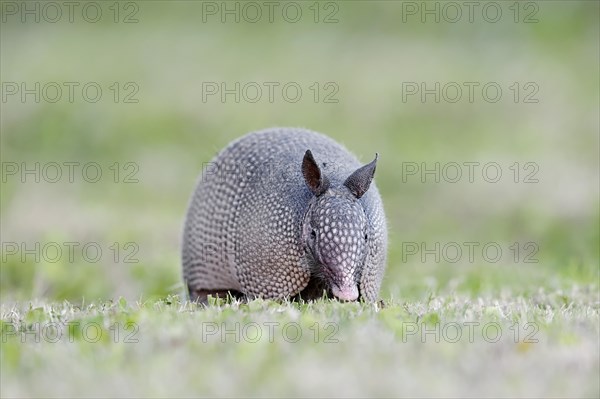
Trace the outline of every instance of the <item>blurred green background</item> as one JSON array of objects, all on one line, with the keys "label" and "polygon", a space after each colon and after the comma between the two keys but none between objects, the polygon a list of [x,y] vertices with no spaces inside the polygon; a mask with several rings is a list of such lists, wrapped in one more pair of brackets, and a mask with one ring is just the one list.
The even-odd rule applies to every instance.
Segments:
[{"label": "blurred green background", "polygon": [[[70,22],[67,14],[53,24],[54,10],[40,8],[40,23],[29,14],[21,21],[22,2],[3,2],[1,33],[1,155],[2,159],[1,214],[2,256],[0,297],[3,301],[42,298],[84,301],[122,296],[133,300],[181,292],[179,246],[186,206],[201,169],[228,142],[248,132],[274,126],[300,126],[326,133],[345,145],[365,162],[380,152],[376,181],[383,196],[390,232],[388,268],[382,298],[421,298],[431,291],[454,291],[476,294],[507,292],[526,294],[541,287],[558,288],[599,283],[599,226],[598,161],[599,135],[599,3],[595,1],[497,2],[503,15],[492,23],[481,13],[487,2],[479,3],[470,22],[467,7],[458,2],[463,16],[453,23],[454,11],[437,2],[439,23],[433,15],[421,15],[425,3],[381,1],[297,2],[303,16],[293,24],[281,13],[288,3],[278,3],[270,23],[265,7],[258,23],[247,22],[256,14],[237,2],[150,1],[117,3],[99,2],[103,17],[94,24],[82,18],[83,1]],[[457,183],[406,175],[408,165],[424,163],[430,168],[450,162],[498,162],[504,175],[498,183],[485,182],[478,167],[472,183],[465,176]],[[85,182],[78,166],[71,184],[65,166],[59,183],[8,173],[15,165],[32,169],[38,161],[41,169],[50,162],[98,163],[104,175],[97,183]],[[448,243],[480,242],[472,263],[465,252],[457,263],[406,254],[406,242],[434,248],[439,241],[441,247]],[[257,102],[202,95],[208,81],[232,87],[254,81],[265,90]],[[407,83],[434,88],[437,81],[442,86],[453,81],[463,89],[463,97],[455,103],[434,96],[406,95]],[[62,244],[63,254],[56,263],[52,252],[39,260],[13,252],[10,243],[32,248],[54,243]],[[15,87],[33,88],[55,82],[63,88],[62,98],[52,104],[53,90],[42,94],[38,103],[32,95],[10,94]],[[102,87],[102,98],[93,104],[82,97],[81,87],[91,81]],[[293,81],[304,90],[297,103],[284,100],[280,87]],[[488,242],[497,243],[504,252],[499,262],[486,261],[480,250]],[[493,81],[503,90],[498,102],[485,101],[480,87]],[[85,243],[97,243],[103,252],[98,262],[86,261],[80,250]],[[524,183],[527,161],[535,165],[537,183]],[[222,23],[223,7],[240,8],[240,22],[231,14]],[[278,82],[273,101],[269,101],[264,82]],[[69,102],[65,82],[77,82],[73,102]],[[477,82],[472,103],[463,82]],[[69,260],[65,242],[80,242]],[[521,173],[516,184],[511,166],[517,162]],[[523,261],[532,248],[538,248],[531,264]],[[324,102],[335,87],[334,103]],[[514,242],[521,250],[514,261]],[[521,88],[515,103],[515,81]],[[137,182],[124,182],[129,172]],[[285,16],[293,20],[295,7]],[[320,91],[315,102],[315,81]],[[115,162],[120,173],[115,183]]]}]

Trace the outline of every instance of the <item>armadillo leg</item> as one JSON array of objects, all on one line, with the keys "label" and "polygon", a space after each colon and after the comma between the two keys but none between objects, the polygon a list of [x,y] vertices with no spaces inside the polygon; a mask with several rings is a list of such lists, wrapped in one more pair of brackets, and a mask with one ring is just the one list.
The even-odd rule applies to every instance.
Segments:
[{"label": "armadillo leg", "polygon": [[311,278],[307,286],[298,294],[292,297],[292,300],[296,301],[303,300],[314,300],[322,298],[333,298],[332,294],[324,282],[319,279],[315,278]]}]

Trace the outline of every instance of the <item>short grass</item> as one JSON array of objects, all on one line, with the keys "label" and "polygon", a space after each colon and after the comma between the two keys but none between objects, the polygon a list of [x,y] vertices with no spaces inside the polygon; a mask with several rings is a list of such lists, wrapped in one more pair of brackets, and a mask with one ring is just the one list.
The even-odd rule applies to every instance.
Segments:
[{"label": "short grass", "polygon": [[600,305],[596,287],[576,286],[568,291],[539,291],[527,297],[506,294],[495,297],[472,297],[459,294],[430,295],[422,300],[406,302],[391,300],[384,304],[344,303],[326,300],[309,303],[296,303],[256,300],[247,302],[215,300],[207,307],[182,301],[176,296],[132,303],[123,300],[79,304],[37,301],[2,307],[2,397],[229,397],[233,396],[356,397],[442,396],[447,397],[596,397],[600,394],[598,344]]}]

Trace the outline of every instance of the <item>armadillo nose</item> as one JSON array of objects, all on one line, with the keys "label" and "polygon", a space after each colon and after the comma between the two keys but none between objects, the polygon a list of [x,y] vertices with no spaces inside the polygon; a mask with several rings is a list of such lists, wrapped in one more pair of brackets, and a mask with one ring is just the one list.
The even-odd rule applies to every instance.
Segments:
[{"label": "armadillo nose", "polygon": [[358,299],[359,294],[357,286],[355,284],[351,285],[345,285],[340,287],[333,284],[331,288],[333,295],[340,300],[347,301],[354,301]]}]

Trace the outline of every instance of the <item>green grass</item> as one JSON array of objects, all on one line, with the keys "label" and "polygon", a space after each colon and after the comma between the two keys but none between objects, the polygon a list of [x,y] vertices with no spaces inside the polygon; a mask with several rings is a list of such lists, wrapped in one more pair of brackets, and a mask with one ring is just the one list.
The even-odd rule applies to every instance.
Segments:
[{"label": "green grass", "polygon": [[[506,294],[498,297],[472,297],[459,294],[431,295],[420,301],[389,301],[385,304],[344,304],[330,300],[307,303],[293,303],[256,300],[249,303],[219,300],[205,308],[173,297],[128,303],[124,299],[86,304],[34,302],[2,307],[2,397],[162,397],[229,397],[233,396],[354,397],[442,396],[447,397],[597,397],[600,392],[598,384],[599,360],[597,356],[600,306],[596,287],[582,286],[566,291],[545,292],[541,289],[527,297]],[[47,326],[60,326],[60,335]]]}]

